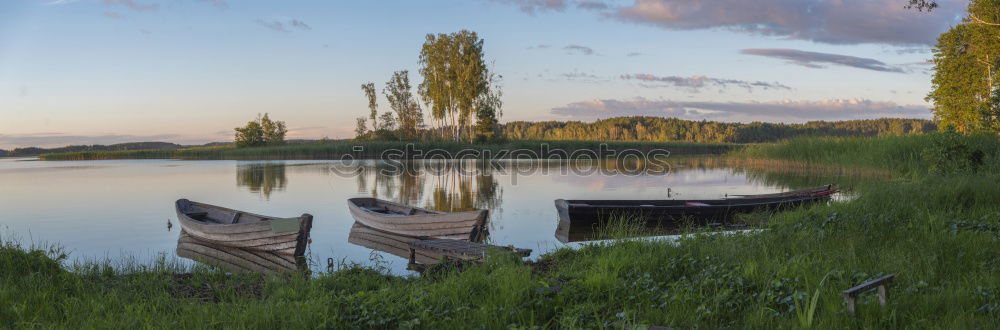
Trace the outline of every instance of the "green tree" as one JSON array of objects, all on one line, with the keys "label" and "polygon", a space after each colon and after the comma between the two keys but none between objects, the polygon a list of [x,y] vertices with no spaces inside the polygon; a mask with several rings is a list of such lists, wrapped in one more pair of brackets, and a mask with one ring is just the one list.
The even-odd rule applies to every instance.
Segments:
[{"label": "green tree", "polygon": [[385,85],[383,92],[387,99],[392,110],[396,112],[401,136],[408,139],[413,139],[417,137],[419,128],[423,125],[423,116],[421,108],[411,91],[411,86],[407,70],[395,71],[392,77]]},{"label": "green tree", "polygon": [[284,138],[287,132],[286,126],[283,121],[272,121],[266,112],[263,116],[259,115],[255,120],[248,122],[246,126],[235,128],[235,142],[238,147],[251,147],[269,145],[279,145],[284,143]]},{"label": "green tree", "polygon": [[488,140],[496,139],[499,132],[499,119],[502,115],[502,108],[503,104],[502,97],[502,88],[501,84],[502,77],[491,73],[486,90],[488,91],[476,99],[475,110],[477,122],[475,127],[477,139]]},{"label": "green tree", "polygon": [[262,131],[265,144],[270,145],[279,145],[284,144],[284,138],[287,132],[286,126],[283,121],[272,121],[266,112],[259,120]]},{"label": "green tree", "polygon": [[235,128],[235,142],[238,147],[252,147],[265,145],[264,132],[258,120],[255,120],[248,122],[246,126]]},{"label": "green tree", "polygon": [[370,110],[369,118],[372,122],[372,130],[376,131],[379,129],[377,121],[377,102],[376,98],[377,94],[374,84],[375,83],[370,82],[363,84],[362,83],[361,87],[365,94],[368,100],[368,106]]},{"label": "green tree", "polygon": [[934,103],[934,116],[943,126],[955,128],[958,132],[969,133],[980,131],[997,131],[995,114],[991,110],[989,105],[991,94],[997,86],[997,61],[1000,54],[1000,0],[971,0],[968,7],[968,16],[959,24],[939,36],[935,50],[933,88],[926,99]]},{"label": "green tree", "polygon": [[286,126],[283,121],[272,121],[266,112],[263,116],[259,115],[256,119],[248,122],[246,126],[235,128],[235,142],[238,147],[251,147],[269,145],[279,145],[284,143],[284,138],[287,132]]},{"label": "green tree", "polygon": [[366,119],[365,117],[358,117],[356,123],[355,134],[356,132],[356,138],[363,138],[368,132],[367,124]]},{"label": "green tree", "polygon": [[465,136],[471,138],[473,132],[472,121],[476,116],[475,111],[476,102],[487,90],[489,74],[485,64],[483,49],[484,42],[475,32],[463,30],[458,32],[449,34],[427,35],[420,54],[421,74],[424,79],[419,86],[418,91],[431,111],[432,116],[440,126],[448,126],[453,139],[458,140]]}]

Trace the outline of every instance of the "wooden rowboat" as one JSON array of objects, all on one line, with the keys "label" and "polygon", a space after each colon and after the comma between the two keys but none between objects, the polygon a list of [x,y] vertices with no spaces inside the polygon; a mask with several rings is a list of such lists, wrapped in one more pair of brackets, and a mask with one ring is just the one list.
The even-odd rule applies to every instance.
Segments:
[{"label": "wooden rowboat", "polygon": [[649,223],[658,223],[664,225],[674,224],[683,219],[699,221],[713,220],[720,221],[728,220],[733,214],[783,209],[826,199],[837,191],[831,184],[821,187],[799,190],[776,194],[756,195],[743,195],[739,197],[711,200],[556,200],[555,204],[561,221],[565,221],[574,224],[590,224],[604,221],[623,216],[637,216]]},{"label": "wooden rowboat", "polygon": [[308,244],[310,231],[312,223],[312,216],[308,214],[293,218],[283,218],[266,216],[234,210],[222,207],[180,199],[175,204],[177,216],[184,231],[200,240],[223,246],[287,254],[295,256],[302,256]]},{"label": "wooden rowboat", "polygon": [[200,240],[182,230],[177,245],[176,252],[178,256],[221,268],[233,272],[248,272],[270,274],[300,271],[305,269],[304,259],[290,254],[260,251],[221,246]]},{"label": "wooden rowboat", "polygon": [[483,234],[488,213],[487,210],[447,213],[409,206],[373,198],[350,198],[348,202],[349,210],[356,221],[366,226],[383,231],[410,237],[448,239],[471,240],[475,241]]}]

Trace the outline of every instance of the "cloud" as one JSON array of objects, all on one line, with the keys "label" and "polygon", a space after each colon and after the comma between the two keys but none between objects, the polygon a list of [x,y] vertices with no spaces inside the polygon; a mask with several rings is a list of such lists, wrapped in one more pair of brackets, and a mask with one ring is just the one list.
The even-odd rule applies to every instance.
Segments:
[{"label": "cloud", "polygon": [[603,2],[599,1],[579,1],[576,3],[576,7],[581,9],[596,10],[603,10],[611,8],[609,5]]},{"label": "cloud", "polygon": [[931,52],[931,48],[927,47],[911,47],[907,48],[900,48],[895,50],[895,53],[899,55],[910,54],[927,54]]},{"label": "cloud", "polygon": [[816,101],[793,101],[789,100],[766,102],[748,101],[740,102],[651,100],[644,98],[637,98],[631,100],[597,99],[572,103],[551,109],[552,114],[580,120],[606,118],[620,116],[661,116],[689,119],[705,119],[740,122],[759,121],[786,122],[803,122],[813,120],[842,120],[891,117],[912,118],[930,118],[931,112],[927,106],[919,105],[899,105],[893,102],[862,99],[832,99]]},{"label": "cloud", "polygon": [[228,1],[224,0],[200,0],[198,1],[203,2],[211,4],[221,9],[225,9],[229,7]]},{"label": "cloud", "polygon": [[609,79],[592,74],[583,72],[575,71],[576,72],[565,73],[559,74],[558,77],[562,79],[573,81],[577,81],[593,83],[605,82]]},{"label": "cloud", "polygon": [[744,88],[751,92],[754,88],[791,90],[792,88],[777,82],[751,81],[715,78],[699,75],[689,77],[671,76],[657,76],[649,74],[639,73],[622,75],[621,78],[627,80],[635,80],[643,82],[645,87],[664,87],[671,86],[688,88],[696,92],[706,87],[720,87],[724,88],[732,86]]},{"label": "cloud", "polygon": [[931,45],[935,43],[937,35],[959,22],[966,6],[965,0],[939,0],[940,7],[929,14],[903,8],[906,1],[896,0],[849,0],[827,1],[780,0],[634,0],[633,4],[618,8],[606,15],[622,21],[652,25],[671,30],[723,29],[759,35],[774,36],[835,44],[876,43],[898,45]]},{"label": "cloud", "polygon": [[286,33],[291,32],[290,28],[296,28],[304,31],[311,30],[311,26],[302,21],[297,19],[279,20],[270,20],[270,21],[259,18],[255,20],[255,22],[273,31],[278,32]]},{"label": "cloud", "polygon": [[122,19],[125,17],[115,12],[108,11],[104,11],[103,14],[106,18],[118,20],[118,19]]},{"label": "cloud", "polygon": [[311,136],[317,136],[327,130],[327,126],[310,126],[308,127],[300,127],[292,128],[288,129],[288,138],[305,138]]},{"label": "cloud", "polygon": [[643,55],[645,54],[638,52],[629,52],[631,53],[626,54],[626,56],[631,57]]},{"label": "cloud", "polygon": [[568,5],[569,0],[492,0],[490,1],[518,6],[521,11],[533,15],[540,11],[547,11],[552,10],[561,11],[566,9]]},{"label": "cloud", "polygon": [[106,5],[121,5],[129,8],[136,11],[151,11],[159,9],[159,4],[147,4],[139,3],[133,0],[102,0],[102,3]]},{"label": "cloud", "polygon": [[296,19],[292,19],[289,23],[291,26],[299,28],[305,30],[311,30],[311,27],[304,22]]},{"label": "cloud", "polygon": [[545,44],[540,44],[538,45],[530,46],[525,49],[529,49],[527,50],[535,49],[546,49],[551,48],[551,45]]},{"label": "cloud", "polygon": [[831,64],[884,72],[905,72],[901,68],[889,65],[883,62],[874,59],[835,54],[804,51],[792,49],[744,49],[739,52],[745,54],[777,58],[786,60],[794,64],[812,68],[825,68],[824,64]]},{"label": "cloud", "polygon": [[42,4],[48,6],[58,5],[62,5],[74,3],[80,1],[78,0],[53,0]]},{"label": "cloud", "polygon": [[563,48],[563,49],[568,51],[571,53],[576,53],[586,55],[593,55],[596,53],[595,52],[592,48],[580,45],[574,45],[576,44],[572,45],[568,45],[564,47]]}]

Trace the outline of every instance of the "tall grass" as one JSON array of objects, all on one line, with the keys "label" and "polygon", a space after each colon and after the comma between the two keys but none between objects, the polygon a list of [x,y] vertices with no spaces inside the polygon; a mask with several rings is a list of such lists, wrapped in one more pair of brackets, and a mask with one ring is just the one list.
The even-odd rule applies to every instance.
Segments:
[{"label": "tall grass", "polygon": [[[224,159],[247,160],[312,159],[340,159],[347,155],[361,159],[369,159],[378,158],[385,150],[404,150],[410,142],[418,149],[423,151],[438,150],[454,153],[464,150],[490,151],[495,154],[501,151],[528,150],[538,153],[542,152],[543,144],[549,150],[564,150],[568,152],[579,150],[598,150],[603,143],[611,149],[618,150],[633,149],[644,151],[655,149],[664,149],[676,154],[719,154],[730,150],[735,145],[727,144],[694,143],[672,142],[668,143],[638,142],[553,141],[516,141],[499,144],[473,144],[458,142],[443,142],[439,141],[419,142],[391,141],[364,141],[338,140],[326,142],[250,148],[222,147],[203,147],[172,150],[107,151],[44,154],[39,157],[44,160],[92,160],[115,159],[194,159],[217,160]],[[526,157],[531,154],[521,154]],[[361,151],[355,150],[359,146]]]},{"label": "tall grass", "polygon": [[[905,174],[926,172],[930,165],[926,160],[925,151],[932,146],[941,133],[905,136],[891,136],[872,138],[845,138],[823,137],[791,139],[771,144],[763,144],[749,145],[730,154],[734,156],[753,159],[776,159],[800,161],[821,164],[861,167],[886,168]],[[980,135],[978,136],[962,136],[957,139],[973,148],[986,152],[988,162],[997,162],[1000,141],[994,136]]]}]

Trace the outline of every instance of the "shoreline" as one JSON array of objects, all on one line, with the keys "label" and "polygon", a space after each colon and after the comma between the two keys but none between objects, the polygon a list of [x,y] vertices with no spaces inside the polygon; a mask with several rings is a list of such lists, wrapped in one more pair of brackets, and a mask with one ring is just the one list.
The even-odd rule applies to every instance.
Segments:
[{"label": "shoreline", "polygon": [[503,154],[508,155],[494,159],[536,159],[549,158],[544,156],[560,150],[570,154],[577,153],[581,155],[602,150],[622,151],[627,150],[646,152],[665,150],[671,155],[719,155],[745,146],[740,144],[713,143],[663,142],[605,142],[583,141],[514,141],[506,143],[488,144],[477,144],[458,142],[359,141],[332,141],[327,142],[246,148],[226,147],[201,147],[170,150],[98,151],[47,154],[39,155],[37,159],[47,161],[75,160],[142,159],[224,160],[332,160],[349,158],[358,160],[385,159],[384,154],[389,152],[397,155],[408,150],[418,150],[424,152],[442,152],[454,155],[465,153],[489,153],[496,156]]}]

